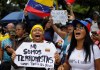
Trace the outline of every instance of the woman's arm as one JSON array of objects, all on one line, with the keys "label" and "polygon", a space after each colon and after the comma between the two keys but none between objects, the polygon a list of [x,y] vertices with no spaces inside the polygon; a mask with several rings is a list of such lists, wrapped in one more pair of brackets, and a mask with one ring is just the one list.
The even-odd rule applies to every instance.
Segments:
[{"label": "woman's arm", "polygon": [[70,66],[67,58],[69,56],[67,55],[66,54],[66,59],[64,65],[63,63],[64,70],[70,70]]},{"label": "woman's arm", "polygon": [[58,67],[58,70],[70,70],[70,66],[67,59],[67,57],[66,55],[66,59],[65,63],[64,63]]},{"label": "woman's arm", "polygon": [[100,70],[100,58],[96,60],[95,61],[95,70]]},{"label": "woman's arm", "polygon": [[14,60],[16,56],[15,50],[10,47],[6,47],[6,51],[11,54],[12,61],[13,60]]},{"label": "woman's arm", "polygon": [[27,29],[26,27],[27,30],[26,30],[29,34],[32,27],[31,23],[29,19],[28,12],[24,10],[24,15],[26,22]]},{"label": "woman's arm", "polygon": [[70,11],[69,20],[74,20],[75,18],[75,16],[73,12],[72,5],[70,3],[66,5],[69,7]]},{"label": "woman's arm", "polygon": [[69,64],[67,64],[66,62],[64,63],[58,67],[58,70],[70,70],[70,68]]},{"label": "woman's arm", "polygon": [[61,61],[59,53],[56,52],[54,57],[55,59],[55,64],[60,65]]},{"label": "woman's arm", "polygon": [[97,45],[93,45],[93,54],[94,60],[95,70],[100,70],[100,50],[98,46]]},{"label": "woman's arm", "polygon": [[8,46],[4,49],[6,49],[6,51],[12,55],[15,51],[15,50]]},{"label": "woman's arm", "polygon": [[50,21],[51,25],[54,30],[60,37],[64,39],[66,37],[67,33],[68,32],[61,31],[60,27],[59,29],[54,23],[53,25],[53,20],[51,18]]}]

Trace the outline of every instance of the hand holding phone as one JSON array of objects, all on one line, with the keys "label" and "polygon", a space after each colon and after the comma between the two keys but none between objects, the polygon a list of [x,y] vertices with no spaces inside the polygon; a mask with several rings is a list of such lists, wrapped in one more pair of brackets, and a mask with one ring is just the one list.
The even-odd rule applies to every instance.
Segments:
[{"label": "hand holding phone", "polygon": [[91,32],[93,36],[97,36],[98,35],[96,31],[93,31]]}]

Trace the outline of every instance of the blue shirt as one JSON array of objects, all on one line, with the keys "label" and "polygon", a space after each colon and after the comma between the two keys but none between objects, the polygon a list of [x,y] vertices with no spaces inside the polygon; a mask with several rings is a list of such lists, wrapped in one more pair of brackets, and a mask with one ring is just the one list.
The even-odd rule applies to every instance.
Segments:
[{"label": "blue shirt", "polygon": [[67,46],[71,43],[68,41],[68,34],[64,39],[64,43],[61,49],[61,55],[60,53],[61,57],[61,64],[63,64],[65,62],[66,58],[66,50]]},{"label": "blue shirt", "polygon": [[6,49],[5,51],[6,46],[8,46],[12,47],[13,41],[9,38],[4,40],[3,40],[1,44],[1,46],[3,50],[3,56],[2,60],[5,62],[7,62],[11,61],[11,57],[8,55]]},{"label": "blue shirt", "polygon": [[62,47],[62,50],[63,54],[66,54],[66,48],[70,43],[68,40],[68,34],[64,39],[64,43]]},{"label": "blue shirt", "polygon": [[49,28],[47,29],[46,29],[44,33],[44,37],[46,41],[50,41],[53,42],[54,31],[53,28]]}]

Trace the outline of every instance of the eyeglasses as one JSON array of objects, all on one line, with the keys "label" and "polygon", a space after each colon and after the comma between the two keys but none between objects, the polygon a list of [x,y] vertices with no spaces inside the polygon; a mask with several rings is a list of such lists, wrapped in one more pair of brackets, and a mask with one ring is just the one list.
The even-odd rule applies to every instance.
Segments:
[{"label": "eyeglasses", "polygon": [[75,28],[74,26],[74,30],[79,29],[84,29],[84,26],[79,26],[81,27],[76,26]]}]

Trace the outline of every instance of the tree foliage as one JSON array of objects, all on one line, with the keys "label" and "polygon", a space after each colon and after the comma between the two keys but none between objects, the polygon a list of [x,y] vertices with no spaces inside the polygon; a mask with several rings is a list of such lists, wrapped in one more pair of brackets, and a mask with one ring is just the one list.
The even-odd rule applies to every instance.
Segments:
[{"label": "tree foliage", "polygon": [[[92,12],[96,10],[100,12],[100,0],[76,0],[74,4],[73,5],[73,9],[74,13],[77,13],[79,15],[83,15],[83,17],[88,17],[92,14],[90,13],[94,13]],[[64,7],[61,8],[66,9],[67,9],[65,6],[65,0],[58,0],[59,4],[60,4]],[[67,6],[67,5],[66,4],[66,6]]]},{"label": "tree foliage", "polygon": [[9,4],[7,4],[8,0],[2,0],[0,2],[0,18],[4,18],[3,17],[11,12],[16,11],[23,10],[25,6],[25,5],[27,2],[27,0],[9,0],[10,1]]}]

